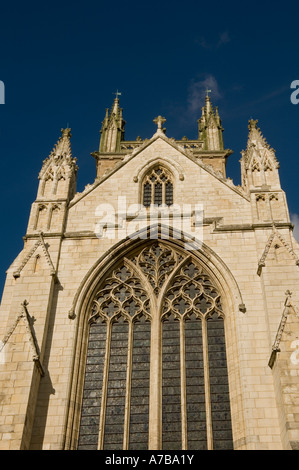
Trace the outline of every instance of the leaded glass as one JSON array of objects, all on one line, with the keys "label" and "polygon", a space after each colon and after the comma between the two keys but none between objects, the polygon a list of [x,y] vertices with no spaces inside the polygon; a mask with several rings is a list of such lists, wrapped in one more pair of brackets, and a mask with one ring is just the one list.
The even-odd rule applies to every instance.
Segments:
[{"label": "leaded glass", "polygon": [[[146,450],[152,433],[160,435],[163,450],[178,450],[233,449],[223,310],[220,293],[211,276],[193,256],[175,248],[170,244],[157,240],[143,245],[129,256],[120,260],[118,265],[107,274],[99,284],[93,299],[89,320],[89,335],[85,371],[78,449],[131,450]],[[153,402],[160,396],[161,420],[150,422],[150,412]],[[152,347],[152,338],[157,336],[162,347],[160,352]],[[158,178],[163,177],[163,170],[158,168],[152,176]],[[151,396],[151,382],[157,386],[156,393]]]},{"label": "leaded glass", "polygon": [[171,176],[169,172],[165,168],[161,167],[155,167],[145,176],[143,184],[143,205],[148,208],[152,203],[159,206],[165,204],[170,207],[173,203],[173,184]]}]

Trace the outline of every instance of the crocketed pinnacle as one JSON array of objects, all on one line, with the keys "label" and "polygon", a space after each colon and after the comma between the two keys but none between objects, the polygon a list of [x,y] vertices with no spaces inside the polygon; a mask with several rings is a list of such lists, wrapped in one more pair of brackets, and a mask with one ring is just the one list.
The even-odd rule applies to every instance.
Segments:
[{"label": "crocketed pinnacle", "polygon": [[115,97],[111,110],[106,109],[106,114],[104,119],[102,123],[101,134],[100,147],[100,152],[107,153],[116,153],[120,151],[120,143],[124,138],[125,121],[123,119],[123,110],[119,106],[119,100],[117,96]]},{"label": "crocketed pinnacle", "polygon": [[199,140],[204,141],[204,150],[224,150],[223,139],[223,129],[217,106],[214,110],[210,97],[207,95],[205,99],[205,105],[202,109],[202,115],[200,119],[198,119],[198,124]]},{"label": "crocketed pinnacle", "polygon": [[71,131],[70,127],[65,129],[61,129],[62,134],[59,139],[52,151],[51,156],[59,157],[63,156],[67,156],[71,157],[72,155],[70,139],[71,137]]},{"label": "crocketed pinnacle", "polygon": [[270,149],[270,145],[267,142],[261,131],[257,126],[258,122],[258,120],[250,119],[248,125],[249,133],[248,137],[247,148],[248,148],[253,144],[259,148],[265,148]]}]

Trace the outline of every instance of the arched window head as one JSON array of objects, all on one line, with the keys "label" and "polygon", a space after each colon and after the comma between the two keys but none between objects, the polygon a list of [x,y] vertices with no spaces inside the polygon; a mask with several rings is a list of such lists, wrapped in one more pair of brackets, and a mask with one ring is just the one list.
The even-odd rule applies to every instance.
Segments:
[{"label": "arched window head", "polygon": [[142,188],[143,192],[143,196],[142,200],[145,207],[150,207],[151,204],[158,205],[164,205],[171,206],[173,203],[173,183],[171,173],[162,166],[156,166],[149,171],[144,178]]},{"label": "arched window head", "polygon": [[81,402],[81,413],[77,450],[144,450],[155,448],[163,450],[218,450],[233,449],[233,443],[224,323],[225,314],[222,308],[221,293],[209,272],[197,259],[167,243],[155,241],[140,246],[118,261],[105,276],[101,276],[90,307],[89,327],[85,365],[85,377]]}]

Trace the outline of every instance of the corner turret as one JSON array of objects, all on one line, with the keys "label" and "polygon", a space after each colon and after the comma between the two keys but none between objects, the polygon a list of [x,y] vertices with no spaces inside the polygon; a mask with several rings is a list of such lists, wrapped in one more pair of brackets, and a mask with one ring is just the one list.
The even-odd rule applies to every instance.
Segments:
[{"label": "corner turret", "polygon": [[27,233],[35,233],[40,231],[47,232],[54,232],[59,233],[63,230],[63,226],[66,214],[66,209],[69,202],[73,197],[76,192],[77,170],[77,159],[72,156],[71,145],[70,141],[71,135],[71,129],[61,129],[61,136],[47,159],[44,160],[42,168],[39,174],[39,186],[36,201],[33,203],[29,220]]}]

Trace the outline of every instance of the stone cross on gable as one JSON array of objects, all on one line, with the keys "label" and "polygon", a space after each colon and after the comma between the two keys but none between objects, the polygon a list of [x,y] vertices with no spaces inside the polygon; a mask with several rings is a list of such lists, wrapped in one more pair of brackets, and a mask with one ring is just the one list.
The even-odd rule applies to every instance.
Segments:
[{"label": "stone cross on gable", "polygon": [[158,130],[162,130],[162,124],[166,122],[166,119],[163,117],[159,115],[159,116],[152,121],[158,126]]}]

